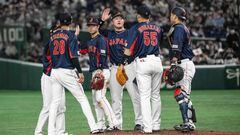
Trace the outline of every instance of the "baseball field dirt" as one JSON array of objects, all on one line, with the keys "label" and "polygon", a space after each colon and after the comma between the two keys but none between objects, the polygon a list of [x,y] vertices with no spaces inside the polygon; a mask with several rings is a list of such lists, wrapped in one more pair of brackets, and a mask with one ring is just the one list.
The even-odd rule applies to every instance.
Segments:
[{"label": "baseball field dirt", "polygon": [[[173,130],[162,130],[158,132],[154,132],[151,134],[149,135],[240,135],[240,132],[234,132],[218,131],[193,131],[185,133]],[[98,135],[141,135],[145,134],[140,132],[141,131],[132,131],[128,130],[130,131],[119,131],[105,132],[101,134]]]}]

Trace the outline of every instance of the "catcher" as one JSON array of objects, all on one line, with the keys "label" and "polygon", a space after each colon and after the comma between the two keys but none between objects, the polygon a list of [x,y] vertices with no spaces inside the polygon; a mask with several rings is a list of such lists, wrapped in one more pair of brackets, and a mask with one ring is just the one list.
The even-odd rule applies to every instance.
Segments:
[{"label": "catcher", "polygon": [[196,122],[195,110],[190,99],[191,87],[191,83],[195,73],[195,68],[194,64],[191,60],[194,56],[191,45],[191,40],[189,31],[185,25],[184,26],[184,22],[186,19],[186,12],[183,8],[179,7],[176,7],[171,10],[170,22],[172,23],[172,27],[168,33],[169,42],[171,47],[169,55],[172,63],[177,65],[182,68],[182,70],[176,66],[172,66],[170,70],[169,71],[168,80],[173,86],[174,82],[176,87],[175,89],[174,96],[176,100],[179,105],[183,121],[183,124],[175,125],[174,127],[176,130],[186,132],[194,130],[196,129],[194,122]]},{"label": "catcher", "polygon": [[[97,118],[97,122],[99,129],[102,129],[108,131],[118,130],[117,126],[119,124],[113,111],[106,97],[105,96],[107,88],[107,85],[109,81],[110,73],[108,65],[107,52],[107,46],[106,41],[105,41],[103,36],[99,34],[99,23],[98,18],[91,17],[87,19],[88,32],[89,32],[91,36],[91,40],[88,41],[87,44],[88,51],[90,63],[90,71],[92,74],[91,89],[92,87],[93,105],[94,103]],[[106,129],[105,123],[105,119],[104,112],[107,117],[107,118],[109,125]]]}]

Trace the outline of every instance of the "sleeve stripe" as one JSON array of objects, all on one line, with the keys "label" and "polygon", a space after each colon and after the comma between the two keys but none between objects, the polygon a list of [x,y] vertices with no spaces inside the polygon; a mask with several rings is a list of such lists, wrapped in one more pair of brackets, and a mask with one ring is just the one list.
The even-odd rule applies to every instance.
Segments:
[{"label": "sleeve stripe", "polygon": [[131,45],[130,50],[132,56],[133,54],[133,52],[135,48],[138,38],[138,36]]},{"label": "sleeve stripe", "polygon": [[69,52],[70,59],[74,58],[73,57],[72,53],[70,49],[71,48],[68,48]]}]

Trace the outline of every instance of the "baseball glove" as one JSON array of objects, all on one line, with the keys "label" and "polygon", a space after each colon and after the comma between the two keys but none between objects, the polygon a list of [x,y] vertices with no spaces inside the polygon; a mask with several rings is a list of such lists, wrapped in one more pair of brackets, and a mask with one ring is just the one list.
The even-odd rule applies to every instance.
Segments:
[{"label": "baseball glove", "polygon": [[128,75],[127,77],[124,67],[122,65],[118,67],[116,75],[116,78],[119,84],[122,86],[125,84],[128,79]]},{"label": "baseball glove", "polygon": [[182,67],[175,65],[173,65],[169,68],[171,69],[166,69],[163,73],[163,80],[167,83],[171,85],[175,85],[175,83],[181,81],[183,79],[184,75],[184,71]]},{"label": "baseball glove", "polygon": [[104,78],[105,80],[103,73],[101,72],[99,72],[95,74],[91,81],[91,85],[90,83],[91,89],[95,90],[99,90],[103,89],[104,85]]}]

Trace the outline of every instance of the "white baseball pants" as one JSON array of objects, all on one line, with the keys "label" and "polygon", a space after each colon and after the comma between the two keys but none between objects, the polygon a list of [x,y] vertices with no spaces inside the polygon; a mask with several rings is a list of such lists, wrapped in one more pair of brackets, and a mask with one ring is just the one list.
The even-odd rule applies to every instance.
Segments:
[{"label": "white baseball pants", "polygon": [[121,86],[116,79],[116,75],[118,66],[115,65],[111,66],[110,85],[110,89],[112,101],[112,107],[117,119],[120,123],[121,124],[117,127],[120,129],[122,129],[123,118],[122,115],[122,105],[123,91],[124,87],[126,88],[128,92],[131,99],[133,105],[133,109],[135,117],[135,124],[139,124],[142,125],[142,120],[141,107],[140,102],[139,91],[136,85],[136,84],[133,83],[133,81],[136,77],[136,64],[134,60],[133,62],[129,64],[124,66],[125,71],[128,77],[128,81],[126,82],[125,86]]},{"label": "white baseball pants", "polygon": [[[43,101],[43,105],[40,113],[39,116],[36,128],[35,129],[35,135],[42,135],[43,133],[42,131],[45,124],[48,118],[49,114],[49,110],[52,99],[52,88],[51,81],[50,77],[43,73],[41,79],[41,89]],[[65,93],[64,89],[62,89],[63,93],[62,95],[62,99],[59,107],[57,112],[56,127],[56,131],[58,135],[64,134],[65,132],[65,114],[64,114],[66,110],[65,101]]]},{"label": "white baseball pants", "polygon": [[[96,112],[98,128],[100,129],[104,129],[106,128],[105,124],[105,120],[104,113],[106,114],[108,122],[110,127],[117,126],[119,122],[118,122],[114,113],[105,95],[106,95],[107,85],[109,83],[110,73],[109,69],[103,69],[103,74],[105,78],[105,82],[104,86],[102,90],[92,90],[93,103],[95,107],[95,112]],[[97,72],[97,70],[92,73],[92,78]]]},{"label": "white baseball pants", "polygon": [[50,108],[49,117],[48,130],[48,134],[51,135],[56,135],[56,128],[55,123],[56,125],[57,107],[58,109],[61,99],[62,95],[62,91],[63,87],[64,87],[69,90],[79,103],[81,105],[83,112],[86,117],[91,131],[96,130],[97,128],[95,121],[90,105],[86,96],[84,92],[83,88],[81,84],[77,82],[77,75],[75,72],[75,70],[60,68],[56,69],[52,69],[51,77],[52,81],[52,86],[53,90],[52,97],[53,97],[52,102]]},{"label": "white baseball pants", "polygon": [[155,55],[147,55],[147,57],[143,58],[136,58],[136,70],[137,74],[136,75],[138,87],[140,95],[141,108],[143,120],[144,131],[147,132],[151,133],[153,129],[154,130],[160,130],[161,114],[161,107],[160,90],[161,80],[163,69],[160,57],[156,57]]}]

